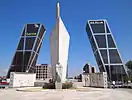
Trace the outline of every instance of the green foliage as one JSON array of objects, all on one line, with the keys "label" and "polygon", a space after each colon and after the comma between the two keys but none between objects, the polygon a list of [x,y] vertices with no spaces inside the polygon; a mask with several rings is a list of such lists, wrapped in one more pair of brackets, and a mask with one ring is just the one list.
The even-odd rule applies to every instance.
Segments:
[{"label": "green foliage", "polygon": [[130,60],[126,62],[128,63],[124,64],[131,70],[132,70],[132,60]]},{"label": "green foliage", "polygon": [[82,75],[81,74],[77,77],[78,81],[78,82],[82,82]]},{"label": "green foliage", "polygon": [[[55,89],[55,83],[45,83],[43,87],[43,89]],[[62,89],[67,89],[72,88],[72,84],[74,83],[71,82],[67,82],[62,84]]]},{"label": "green foliage", "polygon": [[62,84],[62,89],[67,89],[72,88],[73,83],[71,82],[67,82]]},{"label": "green foliage", "polygon": [[83,70],[85,73],[89,73],[89,64],[87,62],[83,68]]},{"label": "green foliage", "polygon": [[131,76],[127,79],[130,80],[132,83],[132,77]]},{"label": "green foliage", "polygon": [[122,76],[122,77],[125,83],[126,82],[130,79],[129,78],[128,76]]},{"label": "green foliage", "polygon": [[55,84],[53,83],[45,83],[43,87],[45,89],[55,89]]},{"label": "green foliage", "polygon": [[132,81],[132,76],[128,76],[130,77],[126,76],[121,77],[123,78],[124,82]]},{"label": "green foliage", "polygon": [[50,78],[49,83],[53,83],[53,80],[51,79]]}]

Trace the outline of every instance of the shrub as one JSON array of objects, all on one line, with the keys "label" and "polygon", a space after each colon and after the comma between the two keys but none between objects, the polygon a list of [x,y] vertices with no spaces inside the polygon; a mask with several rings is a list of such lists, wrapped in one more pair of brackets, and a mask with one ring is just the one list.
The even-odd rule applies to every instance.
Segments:
[{"label": "shrub", "polygon": [[74,83],[71,82],[67,82],[62,84],[62,89],[67,89],[72,88],[72,84]]},{"label": "shrub", "polygon": [[46,89],[55,89],[55,84],[53,83],[44,83],[43,88]]},{"label": "shrub", "polygon": [[[55,89],[55,83],[44,83],[43,88],[44,89]],[[62,83],[62,89],[67,89],[72,88],[72,84],[74,83],[71,82],[65,82],[67,83]]]}]

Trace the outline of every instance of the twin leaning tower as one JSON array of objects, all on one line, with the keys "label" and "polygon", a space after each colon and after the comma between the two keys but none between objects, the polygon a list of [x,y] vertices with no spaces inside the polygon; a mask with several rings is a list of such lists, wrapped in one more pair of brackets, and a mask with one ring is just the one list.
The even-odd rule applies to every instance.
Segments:
[{"label": "twin leaning tower", "polygon": [[[106,20],[91,20],[87,22],[86,26],[86,30],[93,50],[100,72],[107,72],[108,76],[108,80],[115,81],[122,81],[125,76],[128,76],[125,65],[124,66],[123,61],[121,58],[119,51],[117,47],[110,29]],[[11,77],[10,76],[10,72],[22,72],[35,73],[35,68],[37,60],[42,43],[46,30],[44,26],[42,24],[36,23],[34,24],[27,24],[25,25],[21,35],[20,40],[18,45],[9,70],[7,74],[7,78]],[[60,8],[59,3],[57,3],[56,14],[56,23],[50,35],[50,51],[51,57],[52,75],[53,81],[60,80],[62,83],[66,81],[67,67],[68,56],[69,46],[70,37],[68,33],[60,16]]]}]

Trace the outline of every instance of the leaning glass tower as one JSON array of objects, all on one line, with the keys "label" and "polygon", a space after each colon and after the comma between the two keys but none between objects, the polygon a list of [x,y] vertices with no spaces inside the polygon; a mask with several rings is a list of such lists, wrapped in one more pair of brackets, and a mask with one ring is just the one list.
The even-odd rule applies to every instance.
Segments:
[{"label": "leaning glass tower", "polygon": [[86,30],[88,34],[88,37],[90,41],[96,61],[98,65],[100,72],[107,72],[108,76],[108,79],[111,81],[122,81],[128,76],[127,71],[120,54],[115,41],[114,39],[111,31],[106,20],[89,20],[86,25]]},{"label": "leaning glass tower", "polygon": [[20,41],[19,42],[14,56],[12,61],[11,65],[7,74],[7,78],[11,77],[10,76],[10,72],[25,72],[34,73],[35,71],[35,67],[37,60],[38,56],[42,43],[44,37],[45,29],[43,25],[41,24],[36,23],[34,24],[27,24],[25,25],[20,37]]}]

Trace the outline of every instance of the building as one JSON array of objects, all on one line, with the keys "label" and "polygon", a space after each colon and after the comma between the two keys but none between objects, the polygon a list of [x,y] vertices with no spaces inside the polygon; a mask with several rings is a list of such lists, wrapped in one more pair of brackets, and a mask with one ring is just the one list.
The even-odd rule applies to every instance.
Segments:
[{"label": "building", "polygon": [[11,88],[16,87],[29,87],[34,86],[34,84],[36,80],[36,74],[34,73],[18,72],[11,72],[10,77],[9,87],[13,87]]},{"label": "building", "polygon": [[36,79],[39,80],[51,79],[52,77],[51,66],[47,64],[37,64],[36,67]]},{"label": "building", "polygon": [[56,19],[56,23],[50,35],[50,47],[51,61],[51,65],[53,68],[53,74],[52,78],[53,76],[53,81],[57,80],[56,79],[56,74],[59,72],[56,72],[56,68],[57,64],[60,64],[62,67],[62,74],[61,81],[64,82],[66,81],[67,65],[68,58],[69,44],[70,37],[66,29],[62,20],[60,16],[60,10],[59,3],[57,3]]},{"label": "building", "polygon": [[39,53],[42,43],[45,33],[45,29],[43,25],[41,24],[36,23],[34,24],[27,24],[25,25],[20,37],[20,40],[17,47],[15,54],[11,63],[11,65],[8,72],[7,77],[8,79],[10,76],[10,72],[25,72],[34,73],[35,71],[35,67]]},{"label": "building", "polygon": [[96,71],[95,67],[90,65],[87,63],[86,63],[83,68],[83,73],[95,73]]},{"label": "building", "polygon": [[95,67],[91,66],[91,73],[96,73],[96,71]]},{"label": "building", "polygon": [[126,67],[125,66],[122,59],[118,49],[116,43],[114,39],[111,31],[106,20],[89,20],[86,25],[86,30],[88,34],[89,39],[92,47],[93,52],[97,62],[100,72],[107,72],[109,81],[123,81],[124,79],[127,75]]}]

